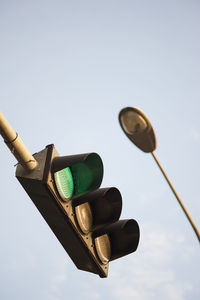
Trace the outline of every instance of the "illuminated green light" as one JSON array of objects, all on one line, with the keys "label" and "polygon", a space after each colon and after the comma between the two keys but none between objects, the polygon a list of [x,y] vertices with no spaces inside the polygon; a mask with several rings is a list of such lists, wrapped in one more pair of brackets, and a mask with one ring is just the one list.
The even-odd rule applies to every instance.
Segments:
[{"label": "illuminated green light", "polygon": [[[61,158],[62,162],[60,163],[59,167],[57,165],[57,170],[54,174],[55,184],[57,188],[59,194],[62,200],[66,201],[72,198],[75,198],[86,193],[93,191],[99,187],[101,183],[103,175],[103,164],[101,159],[99,155],[95,153],[91,153],[86,155],[84,159],[79,159],[77,163],[71,165],[70,161],[66,163],[65,158]],[[59,170],[60,167],[62,167],[62,163],[65,167],[63,169]]]},{"label": "illuminated green light", "polygon": [[68,167],[54,173],[54,176],[57,189],[61,198],[65,201],[71,198],[73,194],[74,190],[74,186],[72,174],[70,168]]}]

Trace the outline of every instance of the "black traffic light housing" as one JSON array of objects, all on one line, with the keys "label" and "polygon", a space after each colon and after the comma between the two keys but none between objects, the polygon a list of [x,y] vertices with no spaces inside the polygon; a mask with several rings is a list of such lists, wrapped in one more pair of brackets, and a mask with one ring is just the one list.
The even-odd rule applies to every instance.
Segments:
[{"label": "black traffic light housing", "polygon": [[[34,157],[38,163],[37,167],[31,172],[26,171],[19,163],[16,172],[16,177],[24,188],[54,233],[77,267],[79,269],[97,274],[101,277],[107,277],[109,261],[113,260],[130,253],[136,250],[139,242],[139,226],[135,220],[122,220],[118,221],[121,213],[122,203],[121,195],[118,189],[113,187],[99,189],[103,175],[103,165],[100,157],[95,153],[77,155],[60,157],[54,146],[49,144],[45,149],[35,154]],[[65,188],[66,183],[69,186]]]}]

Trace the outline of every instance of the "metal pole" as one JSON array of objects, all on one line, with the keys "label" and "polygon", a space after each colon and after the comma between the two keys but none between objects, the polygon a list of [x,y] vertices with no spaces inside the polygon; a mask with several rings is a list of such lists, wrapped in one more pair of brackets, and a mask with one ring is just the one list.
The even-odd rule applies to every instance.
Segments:
[{"label": "metal pole", "polygon": [[199,241],[200,243],[200,233],[197,227],[193,221],[185,206],[184,205],[176,191],[167,175],[162,167],[155,154],[153,153],[155,152],[151,152],[151,153],[153,157],[160,169],[163,175],[167,181],[171,189],[179,203],[185,214],[194,230]]},{"label": "metal pole", "polygon": [[19,163],[28,171],[31,171],[35,169],[37,165],[37,161],[35,159],[29,151],[21,139],[11,126],[7,120],[2,113],[1,111],[0,114],[0,133],[4,139],[5,144],[6,144],[16,158]]}]

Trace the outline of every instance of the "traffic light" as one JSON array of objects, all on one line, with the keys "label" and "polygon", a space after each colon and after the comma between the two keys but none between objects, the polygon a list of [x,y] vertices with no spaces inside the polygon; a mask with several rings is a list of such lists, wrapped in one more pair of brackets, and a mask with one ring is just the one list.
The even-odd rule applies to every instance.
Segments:
[{"label": "traffic light", "polygon": [[73,261],[77,268],[83,270],[97,274],[101,277],[107,277],[109,261],[113,260],[130,253],[136,250],[139,242],[139,226],[135,220],[119,220],[122,207],[122,200],[121,195],[118,189],[114,187],[108,188],[99,188],[101,184],[103,176],[103,164],[99,154],[92,153],[60,157],[53,145],[48,145],[45,149],[34,155],[34,157],[38,163],[36,168],[31,172],[26,170],[19,164],[16,171],[16,176],[58,239]]}]

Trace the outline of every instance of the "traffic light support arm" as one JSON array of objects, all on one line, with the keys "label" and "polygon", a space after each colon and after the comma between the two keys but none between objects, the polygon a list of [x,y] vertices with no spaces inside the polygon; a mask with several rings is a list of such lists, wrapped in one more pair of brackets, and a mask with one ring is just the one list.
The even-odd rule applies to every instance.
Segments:
[{"label": "traffic light support arm", "polygon": [[35,169],[37,165],[37,161],[35,159],[29,151],[21,139],[11,126],[1,111],[0,113],[0,133],[3,138],[5,143],[11,151],[11,152],[22,166],[25,169],[30,172],[31,171]]},{"label": "traffic light support arm", "polygon": [[200,243],[200,233],[197,227],[192,219],[190,215],[180,198],[176,191],[167,175],[161,165],[156,156],[154,152],[151,152],[152,155],[157,164],[161,171],[163,175],[167,181],[172,191],[179,203],[185,214],[187,218],[194,230],[199,241]]}]

